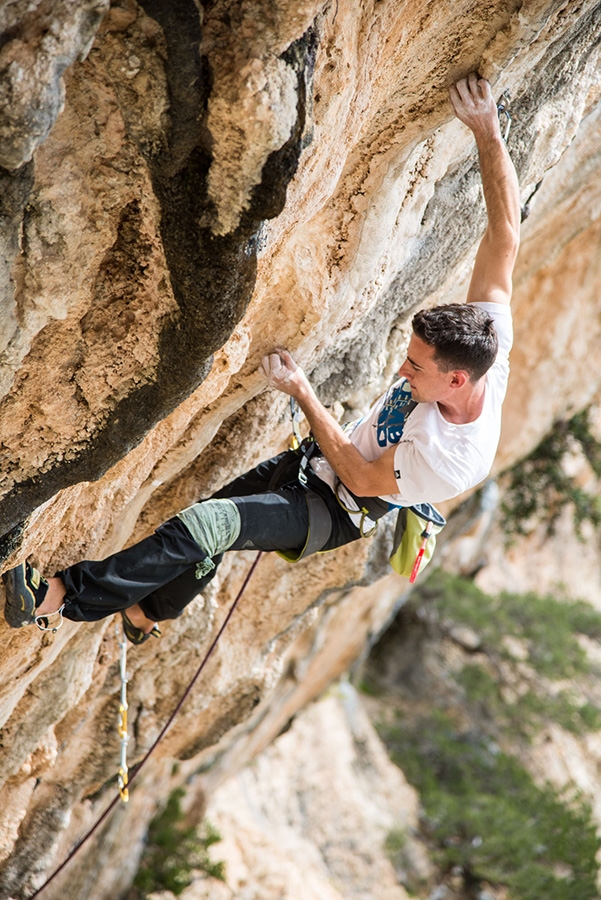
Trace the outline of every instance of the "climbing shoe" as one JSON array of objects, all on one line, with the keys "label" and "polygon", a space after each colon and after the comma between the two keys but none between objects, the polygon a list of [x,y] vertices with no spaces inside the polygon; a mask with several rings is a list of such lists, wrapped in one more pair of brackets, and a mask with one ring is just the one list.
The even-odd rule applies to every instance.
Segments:
[{"label": "climbing shoe", "polygon": [[17,628],[32,624],[39,624],[35,619],[44,617],[36,617],[35,611],[42,603],[48,590],[48,583],[36,569],[27,562],[23,562],[22,564],[4,573],[2,577],[5,585],[6,599],[4,614],[6,620],[10,627]]},{"label": "climbing shoe", "polygon": [[133,624],[124,611],[121,611],[123,630],[126,637],[132,644],[139,645],[143,643],[151,637],[159,638],[161,636],[161,632],[157,625],[155,624],[151,631],[147,633]]}]

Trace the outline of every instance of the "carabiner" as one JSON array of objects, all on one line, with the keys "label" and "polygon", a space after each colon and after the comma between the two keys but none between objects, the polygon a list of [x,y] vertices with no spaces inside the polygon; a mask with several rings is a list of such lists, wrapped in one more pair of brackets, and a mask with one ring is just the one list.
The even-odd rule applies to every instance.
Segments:
[{"label": "carabiner", "polygon": [[507,142],[510,130],[512,119],[509,108],[511,97],[509,90],[505,90],[502,95],[497,105],[497,109],[500,123],[501,125],[501,117],[505,117],[505,130],[502,136],[505,143]]},{"label": "carabiner", "polygon": [[301,410],[299,405],[295,398],[291,396],[290,399],[290,412],[292,420],[292,425],[293,433],[291,443],[291,449],[295,450],[299,448],[302,441],[302,437],[300,431],[299,423],[301,415]]}]

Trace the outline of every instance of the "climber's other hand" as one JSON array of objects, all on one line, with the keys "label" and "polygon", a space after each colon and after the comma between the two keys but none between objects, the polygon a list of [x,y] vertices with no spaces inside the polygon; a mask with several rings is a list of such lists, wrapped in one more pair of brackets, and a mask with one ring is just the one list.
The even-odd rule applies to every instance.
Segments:
[{"label": "climber's other hand", "polygon": [[309,384],[301,367],[297,365],[289,352],[278,347],[274,352],[264,357],[261,363],[261,369],[269,384],[273,387],[291,396],[298,397]]}]

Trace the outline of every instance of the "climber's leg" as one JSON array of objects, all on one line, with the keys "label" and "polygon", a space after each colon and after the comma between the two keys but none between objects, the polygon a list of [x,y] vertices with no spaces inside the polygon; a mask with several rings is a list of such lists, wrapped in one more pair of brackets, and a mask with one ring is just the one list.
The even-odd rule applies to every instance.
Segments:
[{"label": "climber's leg", "polygon": [[[208,568],[215,568],[208,556],[217,554],[230,545],[239,532],[239,516],[236,505],[228,500],[207,502],[202,523],[197,523],[194,537],[180,518],[169,520],[147,539],[102,561],[84,561],[68,568],[47,581],[28,561],[2,575],[6,590],[5,617],[10,627],[20,627],[34,623],[45,629],[55,630],[62,622],[62,616],[77,621],[94,621],[131,607],[132,613],[123,619],[127,634],[142,630],[138,644],[154,626],[154,622],[148,622],[137,604],[146,596],[183,573],[192,565],[206,564]],[[57,620],[49,620],[57,612]]]},{"label": "climber's leg", "polygon": [[[264,462],[220,489],[212,498],[231,498],[240,512],[240,533],[229,549],[296,550],[304,547],[308,526],[308,513],[305,490],[298,481],[299,453],[287,451],[272,459]],[[214,570],[203,576],[201,581],[197,581],[195,566],[147,596],[139,605],[140,612],[147,618],[138,623],[147,630],[154,621],[176,618],[183,610],[202,590],[215,574]],[[309,473],[310,488],[321,495],[330,512],[332,528],[330,538],[323,549],[329,550],[360,538],[360,532],[340,506],[334,494],[324,482]],[[213,560],[216,566],[222,561],[220,557]],[[190,509],[203,507],[201,502]],[[129,614],[135,614],[138,610],[132,609]]]},{"label": "climber's leg", "polygon": [[[234,504],[238,511],[240,527],[238,534],[218,544],[214,537],[214,526],[207,530],[205,511],[210,504],[224,503],[224,500],[209,500],[194,505],[180,514],[189,530],[203,547],[220,548],[212,556],[225,550],[257,549],[268,550],[302,548],[306,539],[308,524],[308,512],[303,488],[299,485],[248,497],[232,497],[225,501]],[[146,618],[146,622],[135,623],[146,629],[149,623],[179,616],[188,603],[198,595],[214,575],[215,571],[209,569],[212,561],[215,566],[222,560],[220,555],[212,560],[207,560],[201,580],[197,580],[195,566],[145,597],[139,604],[139,608]],[[137,610],[132,608],[131,614],[136,615]]]},{"label": "climber's leg", "polygon": [[133,606],[155,589],[206,558],[206,553],[195,541],[183,522],[174,517],[159,527],[156,532],[140,542],[101,561],[83,561],[56,573],[66,587],[64,617],[77,621],[94,621]]},{"label": "climber's leg", "polygon": [[[76,621],[94,621],[126,608],[132,624],[148,633],[155,621],[177,616],[210,579],[220,555],[227,549],[300,550],[305,544],[309,523],[305,489],[297,482],[298,455],[286,453],[264,463],[228,485],[220,493],[230,496],[197,504],[162,525],[147,539],[102,561],[96,562],[84,561],[57,573],[57,578],[44,582],[43,591],[54,592],[57,584],[64,593],[64,612],[66,617]],[[316,480],[315,489],[323,493],[333,517],[332,535],[325,549],[356,539],[358,531],[341,511],[333,494],[325,484]],[[276,481],[284,481],[284,486],[272,491],[266,487]],[[55,610],[45,609],[42,596],[38,613],[49,614]],[[31,617],[14,624],[29,624],[35,620]],[[258,493],[244,496],[253,487]],[[243,496],[231,496],[237,488]]]},{"label": "climber's leg", "polygon": [[[145,621],[140,620],[139,626],[148,628],[150,622],[176,618],[193,599],[198,596],[214,576],[222,556],[212,558],[216,568],[197,579],[196,567],[192,567],[181,575],[149,594],[139,605],[140,612],[145,616]],[[240,498],[263,493],[284,485],[298,485],[298,468],[301,455],[292,451],[286,451],[273,458],[262,462],[252,469],[228,483],[212,495],[211,499]],[[244,529],[243,543],[247,541],[247,523]],[[137,610],[133,607],[129,614],[136,617]],[[295,533],[293,540],[299,540]]]},{"label": "climber's leg", "polygon": [[[214,577],[218,567],[223,558],[223,554],[218,554],[212,558],[214,568],[199,579],[195,566],[191,566],[173,580],[153,591],[137,605],[145,618],[135,623],[140,627],[147,629],[149,623],[169,619],[174,619],[180,616],[186,606],[200,594]],[[128,612],[129,617],[135,616],[135,610],[133,606]]]},{"label": "climber's leg", "polygon": [[137,605],[153,592],[193,567],[202,575],[214,568],[211,558],[230,546],[239,533],[240,519],[236,505],[231,500],[211,500],[185,511],[160,526],[154,534],[135,545],[98,562],[84,561],[57,573],[65,585],[65,617],[75,620],[92,621],[118,611],[132,608],[127,618],[138,627],[143,627],[143,623],[137,621]]}]

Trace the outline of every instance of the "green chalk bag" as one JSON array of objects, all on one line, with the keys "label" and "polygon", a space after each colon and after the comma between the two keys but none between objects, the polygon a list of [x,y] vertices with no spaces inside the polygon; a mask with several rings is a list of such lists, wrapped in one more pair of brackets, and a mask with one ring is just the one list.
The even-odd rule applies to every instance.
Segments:
[{"label": "green chalk bag", "polygon": [[408,507],[400,508],[397,518],[394,537],[393,550],[389,560],[394,571],[414,582],[419,570],[427,565],[432,557],[436,544],[436,536],[446,524],[446,520],[435,507],[428,503],[423,503]]}]

